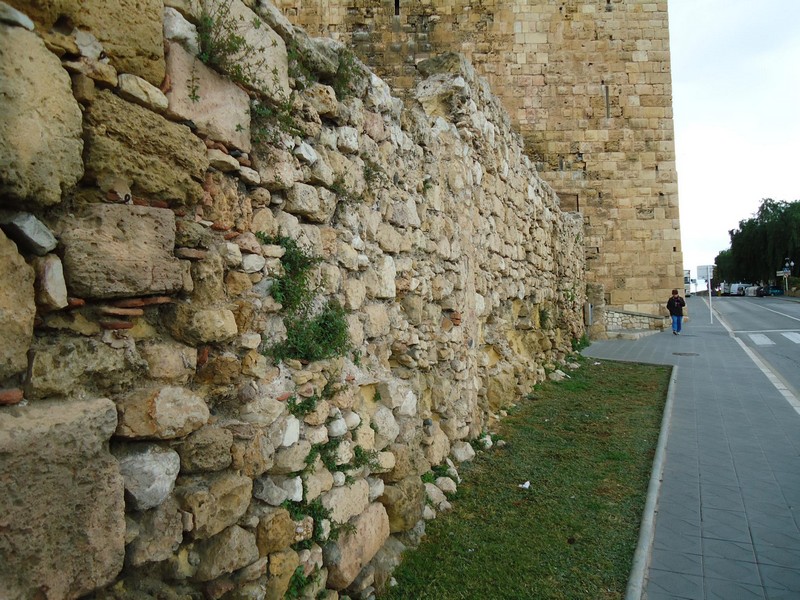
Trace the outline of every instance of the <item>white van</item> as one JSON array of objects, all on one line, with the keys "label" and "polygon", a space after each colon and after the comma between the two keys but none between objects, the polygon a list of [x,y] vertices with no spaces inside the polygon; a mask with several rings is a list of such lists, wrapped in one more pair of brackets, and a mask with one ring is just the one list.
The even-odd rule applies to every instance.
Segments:
[{"label": "white van", "polygon": [[744,296],[746,288],[751,287],[752,284],[746,283],[734,283],[730,285],[730,290],[729,294],[732,296],[736,295],[740,296]]}]

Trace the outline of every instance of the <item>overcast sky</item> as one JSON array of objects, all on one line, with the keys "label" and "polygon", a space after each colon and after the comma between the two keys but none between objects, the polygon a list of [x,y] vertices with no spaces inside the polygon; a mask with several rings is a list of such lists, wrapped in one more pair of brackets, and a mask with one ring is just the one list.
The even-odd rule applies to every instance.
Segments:
[{"label": "overcast sky", "polygon": [[800,0],[669,0],[675,138],[684,265],[696,278],[698,265],[712,265],[718,252],[730,247],[729,231],[756,212],[763,198],[791,201],[800,200],[800,167],[797,162],[800,149]]}]

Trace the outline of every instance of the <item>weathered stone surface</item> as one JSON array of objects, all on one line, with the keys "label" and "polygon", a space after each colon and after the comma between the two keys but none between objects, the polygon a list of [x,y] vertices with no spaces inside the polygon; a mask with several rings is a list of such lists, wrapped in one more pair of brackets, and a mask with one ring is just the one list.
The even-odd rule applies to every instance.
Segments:
[{"label": "weathered stone surface", "polygon": [[287,212],[304,216],[311,221],[321,223],[327,222],[333,214],[336,207],[336,196],[328,191],[323,189],[318,190],[312,186],[297,182],[288,191],[286,204],[284,208]]},{"label": "weathered stone surface", "polygon": [[130,514],[129,518],[135,519],[137,525],[138,533],[133,541],[126,546],[126,561],[136,567],[152,562],[157,562],[169,559],[177,549],[183,538],[183,527],[181,515],[177,502],[173,498],[169,498],[158,506],[145,512]]},{"label": "weathered stone surface", "polygon": [[378,499],[386,508],[390,523],[391,532],[393,533],[410,530],[421,519],[425,498],[425,492],[424,485],[418,476],[411,476],[393,485],[387,485],[384,490],[384,494]]},{"label": "weathered stone surface", "polygon": [[168,99],[161,90],[140,77],[127,73],[123,73],[118,76],[118,82],[119,94],[125,99],[137,103],[144,107],[157,112],[164,112],[168,106]]},{"label": "weathered stone surface", "polygon": [[103,393],[119,393],[140,376],[144,366],[136,354],[123,347],[117,348],[96,339],[66,336],[35,340],[31,348],[30,368],[26,392],[28,397],[33,399],[68,396],[76,392],[79,388],[96,390]]},{"label": "weathered stone surface", "polygon": [[231,81],[212,70],[178,44],[171,43],[167,56],[167,70],[171,83],[167,96],[169,103],[169,114],[176,119],[191,120],[197,127],[199,133],[223,144],[234,147],[246,152],[250,151],[250,102],[247,93]]},{"label": "weathered stone surface", "polygon": [[200,581],[210,581],[226,573],[231,573],[236,570],[244,567],[259,559],[259,553],[254,534],[234,524],[220,533],[196,545],[195,549],[199,556],[200,563],[194,578]]},{"label": "weathered stone surface", "polygon": [[285,598],[288,590],[291,579],[300,563],[299,557],[297,552],[291,549],[286,549],[270,554],[269,577],[267,582],[265,600],[281,600]]},{"label": "weathered stone surface", "polygon": [[61,202],[63,192],[74,186],[83,174],[81,112],[72,94],[70,80],[56,56],[49,52],[36,34],[21,28],[0,24],[0,87],[3,91],[3,117],[0,124],[0,206],[16,201],[33,206],[49,206]]},{"label": "weathered stone surface", "polygon": [[228,467],[232,463],[231,450],[233,443],[233,434],[227,429],[215,426],[206,426],[192,433],[180,444],[176,446],[180,459],[182,472],[187,474],[218,471]]},{"label": "weathered stone surface", "polygon": [[97,204],[84,207],[81,211],[64,217],[56,225],[57,234],[64,245],[64,266],[68,289],[72,295],[84,298],[110,298],[172,293],[180,290],[183,286],[182,270],[179,260],[173,257],[175,229],[174,214],[170,210],[136,206]]},{"label": "weathered stone surface", "polygon": [[160,85],[164,77],[163,39],[162,22],[163,0],[121,0],[111,3],[101,0],[43,0],[32,3],[27,0],[9,0],[9,4],[25,12],[46,31],[51,29],[57,21],[67,19],[76,29],[93,32],[118,71],[136,74],[156,86]]},{"label": "weathered stone surface", "polygon": [[7,236],[15,242],[22,252],[31,253],[42,256],[55,249],[58,242],[46,225],[30,213],[16,212],[0,213],[0,228],[5,232]]},{"label": "weathered stone surface", "polygon": [[235,317],[232,311],[226,308],[198,308],[189,304],[179,304],[171,311],[166,325],[176,338],[187,343],[195,345],[207,343],[227,341],[235,337],[238,333],[238,328]]},{"label": "weathered stone surface", "polygon": [[42,257],[38,257],[32,261],[36,274],[35,288],[36,292],[36,303],[43,311],[56,310],[66,307],[68,303],[67,290],[61,260],[56,254],[50,254]]},{"label": "weathered stone surface", "polygon": [[193,135],[188,127],[171,122],[153,112],[124,100],[102,89],[86,111],[84,124],[86,144],[85,160],[86,176],[91,182],[97,182],[102,187],[105,180],[112,178],[126,178],[134,195],[176,204],[195,203],[204,197],[200,183],[208,166],[206,147],[199,138]]},{"label": "weathered stone surface", "polygon": [[114,453],[120,464],[120,471],[123,477],[129,505],[135,510],[143,511],[159,506],[169,495],[172,491],[180,468],[180,458],[175,451],[150,443],[124,445],[115,449]]},{"label": "weathered stone surface", "polygon": [[141,388],[120,399],[117,403],[119,414],[119,422],[116,435],[128,438],[147,438],[170,439],[185,436],[206,424],[210,415],[208,407],[202,398],[182,387],[168,386],[167,387]]},{"label": "weathered stone surface", "polygon": [[380,405],[376,410],[371,419],[371,421],[376,432],[375,437],[375,449],[382,450],[395,441],[400,431],[399,425],[391,410],[385,406]]},{"label": "weathered stone surface", "polygon": [[453,443],[450,454],[455,461],[459,463],[472,460],[475,456],[475,451],[469,443],[464,441],[458,441]]},{"label": "weathered stone surface", "polygon": [[[167,5],[166,1],[163,16],[163,20],[164,36],[166,40],[178,43],[193,56],[197,56],[200,52],[197,28],[189,21],[176,9]],[[167,72],[169,72],[169,49],[167,52]]]},{"label": "weathered stone surface", "polygon": [[16,245],[12,242],[0,230],[0,287],[3,291],[0,295],[0,338],[4,339],[0,347],[0,381],[26,370],[28,363],[27,353],[33,336],[33,326],[36,309],[34,301],[34,271],[18,253]]},{"label": "weathered stone surface", "polygon": [[238,472],[252,478],[257,478],[273,466],[275,451],[275,446],[267,430],[251,424],[243,424],[236,427],[234,433],[234,442],[231,448],[232,466]]},{"label": "weathered stone surface", "polygon": [[152,340],[141,343],[138,348],[143,359],[147,362],[149,375],[153,378],[173,383],[187,383],[194,374],[197,366],[197,350],[192,347],[169,340]]},{"label": "weathered stone surface", "polygon": [[259,552],[261,556],[266,556],[275,552],[283,550],[289,547],[294,542],[294,536],[295,524],[287,510],[283,508],[278,508],[268,512],[260,518],[256,533]]},{"label": "weathered stone surface", "polygon": [[366,272],[362,280],[366,287],[368,295],[373,298],[382,299],[394,298],[396,295],[396,268],[392,257],[388,256],[380,256],[374,263],[371,269]]},{"label": "weathered stone surface", "polygon": [[369,504],[369,487],[365,479],[359,479],[347,486],[335,487],[321,496],[321,501],[324,507],[331,510],[331,519],[336,522],[342,523],[347,522],[350,518],[363,512]]},{"label": "weathered stone surface", "polygon": [[323,547],[325,565],[329,570],[327,585],[334,589],[341,590],[347,587],[356,579],[362,568],[370,562],[389,537],[390,533],[389,520],[385,507],[379,503],[373,503],[350,523],[354,526],[354,531],[346,533],[335,542],[330,542]]},{"label": "weathered stone surface", "polygon": [[47,589],[47,598],[77,598],[113,581],[123,566],[125,532],[123,482],[116,461],[106,449],[116,423],[116,412],[110,400],[99,399],[90,401],[42,402],[24,407],[6,407],[0,414],[0,477],[4,483],[0,499],[0,579],[3,583],[3,595],[10,600],[25,600],[36,597],[42,589]]},{"label": "weathered stone surface", "polygon": [[308,455],[311,449],[311,444],[306,440],[301,440],[296,444],[288,448],[281,448],[275,455],[275,461],[273,471],[276,474],[286,474],[301,471],[305,466],[305,459]]},{"label": "weathered stone surface", "polygon": [[222,531],[227,527],[237,522],[246,511],[251,499],[253,482],[250,478],[229,472],[223,472],[218,474],[203,477],[195,476],[180,479],[175,492],[182,509],[192,514],[193,520],[192,536],[197,539],[205,539]]}]

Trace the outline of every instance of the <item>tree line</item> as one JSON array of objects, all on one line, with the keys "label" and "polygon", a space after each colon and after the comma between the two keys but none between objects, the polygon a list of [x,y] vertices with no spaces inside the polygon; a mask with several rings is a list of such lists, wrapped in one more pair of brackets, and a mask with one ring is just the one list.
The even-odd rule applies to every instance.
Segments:
[{"label": "tree line", "polygon": [[784,267],[786,257],[795,262],[793,275],[800,271],[800,201],[778,201],[767,198],[763,199],[758,210],[752,217],[740,221],[737,229],[729,230],[730,248],[719,253],[715,259],[715,280],[733,282],[739,281],[756,282],[768,282],[776,280],[776,272]]}]

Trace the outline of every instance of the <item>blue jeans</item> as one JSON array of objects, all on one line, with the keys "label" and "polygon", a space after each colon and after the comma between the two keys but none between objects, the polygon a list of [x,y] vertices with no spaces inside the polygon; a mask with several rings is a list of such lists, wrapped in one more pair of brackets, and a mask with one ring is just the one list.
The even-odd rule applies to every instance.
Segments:
[{"label": "blue jeans", "polygon": [[682,323],[683,317],[681,316],[671,315],[672,321],[672,327],[673,331],[680,332],[681,330]]}]

